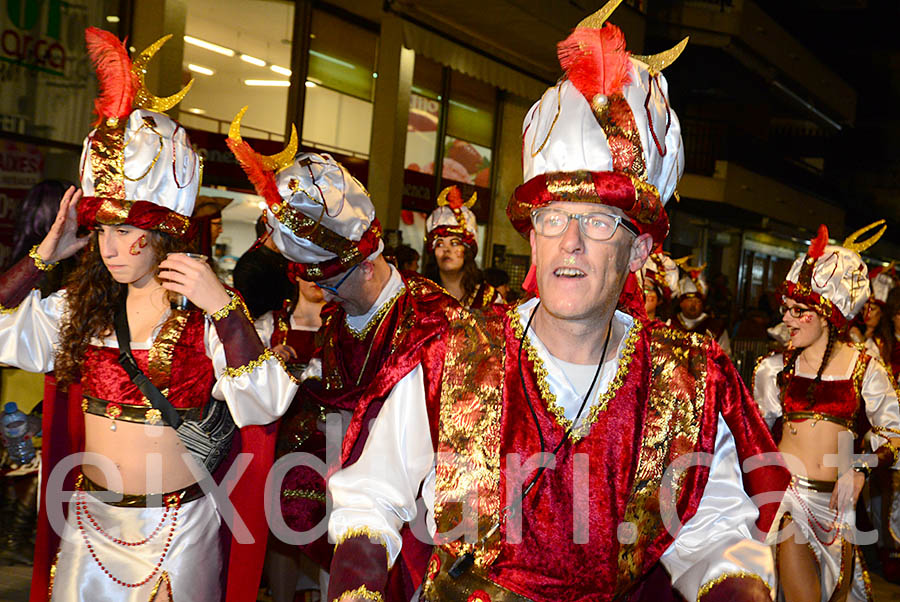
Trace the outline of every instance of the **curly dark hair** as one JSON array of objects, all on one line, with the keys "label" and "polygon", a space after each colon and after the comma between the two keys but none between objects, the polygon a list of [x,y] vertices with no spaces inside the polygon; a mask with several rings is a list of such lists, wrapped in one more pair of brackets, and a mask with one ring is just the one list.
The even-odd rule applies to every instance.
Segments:
[{"label": "curly dark hair", "polygon": [[[116,310],[125,301],[128,286],[115,281],[104,264],[100,255],[98,243],[98,233],[94,230],[85,249],[81,254],[78,265],[65,283],[67,310],[61,321],[59,344],[55,359],[55,373],[59,383],[67,385],[80,379],[80,367],[90,340],[95,337],[102,338],[112,334]],[[156,266],[170,253],[190,250],[189,243],[162,232],[148,231],[150,243],[155,252]]]}]

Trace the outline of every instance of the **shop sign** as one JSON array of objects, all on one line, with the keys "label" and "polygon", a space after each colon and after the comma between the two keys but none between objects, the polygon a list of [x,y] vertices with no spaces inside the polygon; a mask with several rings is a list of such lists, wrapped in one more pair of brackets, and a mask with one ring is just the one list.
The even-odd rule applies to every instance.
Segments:
[{"label": "shop sign", "polygon": [[60,43],[63,0],[6,0],[5,10],[0,16],[0,61],[15,64],[29,69],[57,75],[64,75],[68,53],[65,47]]},{"label": "shop sign", "polygon": [[41,181],[43,172],[44,162],[43,154],[37,146],[4,140],[0,140],[0,265],[5,265],[12,251],[12,242],[16,219],[20,206],[29,189]]}]

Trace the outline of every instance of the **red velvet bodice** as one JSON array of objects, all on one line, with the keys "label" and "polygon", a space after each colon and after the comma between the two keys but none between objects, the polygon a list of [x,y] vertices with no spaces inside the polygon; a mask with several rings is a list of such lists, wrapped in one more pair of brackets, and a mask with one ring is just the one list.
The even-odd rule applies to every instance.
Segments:
[{"label": "red velvet bodice", "polygon": [[813,382],[812,378],[793,376],[784,397],[784,412],[812,412],[852,422],[856,415],[860,406],[860,399],[858,391],[852,379],[836,381],[824,380],[820,381],[815,390],[815,401],[811,406],[805,396],[809,387]]},{"label": "red velvet bodice", "polygon": [[837,419],[837,421],[853,424],[858,415],[862,402],[860,389],[862,377],[872,357],[863,351],[860,351],[850,378],[842,380],[821,380],[816,386],[812,405],[807,398],[807,392],[815,379],[795,375],[791,376],[784,395],[783,410],[785,414],[796,412],[812,412]]},{"label": "red velvet bodice", "polygon": [[[211,359],[206,355],[204,335],[204,320],[202,311],[191,311],[181,329],[164,327],[154,343],[152,352],[147,350],[133,350],[133,354],[140,368],[165,395],[175,408],[201,407],[206,404],[215,381],[215,377]],[[118,362],[118,348],[89,345],[86,351],[82,365],[82,382],[84,393],[100,399],[128,405],[144,405],[143,396]],[[150,361],[151,352],[155,359]]]}]

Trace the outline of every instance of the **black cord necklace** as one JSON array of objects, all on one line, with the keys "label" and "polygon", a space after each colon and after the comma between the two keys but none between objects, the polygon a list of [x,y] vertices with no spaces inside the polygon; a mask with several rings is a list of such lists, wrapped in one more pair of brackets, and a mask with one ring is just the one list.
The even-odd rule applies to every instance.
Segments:
[{"label": "black cord necklace", "polygon": [[[523,370],[522,353],[526,338],[537,310],[540,305],[539,299],[527,322],[520,340],[517,362],[522,388],[538,433],[542,458],[546,448],[545,439],[533,404],[529,396]],[[610,320],[603,348],[598,365],[590,386],[583,399],[577,414],[552,452],[554,456],[562,447],[579,421],[599,377],[606,355],[611,336],[612,323]],[[481,541],[485,541],[491,537],[505,520],[506,512],[515,512],[517,508],[521,508],[525,498],[540,478],[546,469],[546,465],[542,464],[529,483],[523,490],[517,501],[509,505],[500,512],[501,516],[498,522],[494,524]],[[457,558],[448,571],[449,577],[456,579],[465,573],[474,563],[475,558],[473,552],[469,551]],[[518,315],[513,318],[518,320]]]}]

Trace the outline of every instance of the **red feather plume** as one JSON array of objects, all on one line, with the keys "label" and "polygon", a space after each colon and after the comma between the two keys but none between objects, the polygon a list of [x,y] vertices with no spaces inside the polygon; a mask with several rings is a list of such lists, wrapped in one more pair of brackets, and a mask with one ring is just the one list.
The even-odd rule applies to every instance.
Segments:
[{"label": "red feather plume", "polygon": [[610,95],[620,93],[625,85],[630,82],[630,63],[624,35],[619,28],[610,23],[599,29],[583,28],[576,29],[564,40],[558,44],[558,58],[569,79],[590,103],[597,94]]},{"label": "red feather plume", "polygon": [[452,209],[459,209],[463,206],[464,202],[457,186],[453,186],[448,193],[447,198],[448,202],[448,206]]},{"label": "red feather plume", "polygon": [[821,224],[819,227],[816,238],[811,241],[807,256],[815,259],[820,257],[823,255],[825,247],[828,243],[829,237],[827,228],[825,224]]},{"label": "red feather plume", "polygon": [[244,141],[238,142],[228,137],[226,144],[233,153],[256,191],[271,206],[276,203],[282,203],[283,199],[278,191],[274,173],[262,166],[257,157],[257,153]]},{"label": "red feather plume", "polygon": [[122,118],[128,116],[132,110],[136,87],[134,77],[131,70],[132,64],[124,44],[112,33],[90,26],[85,33],[87,51],[95,67],[101,93],[95,101],[95,111],[99,123],[111,117]]}]

